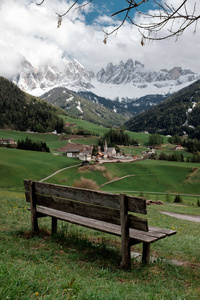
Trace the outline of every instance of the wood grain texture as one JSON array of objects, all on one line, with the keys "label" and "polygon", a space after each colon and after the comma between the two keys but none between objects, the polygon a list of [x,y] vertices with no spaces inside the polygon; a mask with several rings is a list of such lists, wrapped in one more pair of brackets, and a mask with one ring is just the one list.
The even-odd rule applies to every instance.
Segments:
[{"label": "wood grain texture", "polygon": [[[66,186],[37,182],[35,180],[35,193],[38,194],[50,195],[54,197],[62,198],[92,204],[115,209],[120,209],[119,198],[119,194],[115,194],[97,191],[93,191],[85,189],[75,188]],[[146,214],[146,201],[142,198],[129,196],[125,195],[129,211],[138,213],[142,214]],[[28,180],[24,180],[25,192],[27,202],[30,202],[28,184]]]}]

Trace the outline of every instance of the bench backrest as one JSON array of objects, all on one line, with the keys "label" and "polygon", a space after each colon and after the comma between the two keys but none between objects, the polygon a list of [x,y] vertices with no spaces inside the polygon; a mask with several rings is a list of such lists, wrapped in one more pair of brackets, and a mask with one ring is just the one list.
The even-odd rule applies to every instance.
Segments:
[{"label": "bench backrest", "polygon": [[86,217],[114,224],[121,225],[122,221],[127,218],[126,222],[128,222],[128,227],[144,231],[148,231],[148,224],[147,220],[127,213],[130,212],[142,214],[146,214],[146,200],[142,198],[133,196],[129,196],[125,194],[114,194],[91,190],[71,187],[67,186],[51,184],[29,180],[24,180],[25,193],[27,202],[33,201],[34,205],[38,205]]}]

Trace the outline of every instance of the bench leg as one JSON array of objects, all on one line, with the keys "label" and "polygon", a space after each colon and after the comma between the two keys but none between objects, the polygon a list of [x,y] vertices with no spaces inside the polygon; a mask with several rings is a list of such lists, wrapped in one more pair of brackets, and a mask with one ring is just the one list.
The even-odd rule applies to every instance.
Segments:
[{"label": "bench leg", "polygon": [[143,251],[142,258],[142,262],[144,265],[148,265],[150,261],[150,243],[143,243]]},{"label": "bench leg", "polygon": [[125,270],[130,271],[131,269],[131,261],[130,248],[130,244],[128,236],[127,239],[124,241],[122,241],[122,257],[121,268]]},{"label": "bench leg", "polygon": [[34,185],[32,180],[30,180],[29,183],[30,200],[31,212],[31,218],[32,232],[32,236],[33,236],[37,235],[39,231],[38,224],[36,208],[35,194],[34,191]]},{"label": "bench leg", "polygon": [[122,258],[121,267],[125,270],[130,270],[131,268],[130,246],[130,244],[129,227],[128,224],[128,211],[127,202],[125,197],[124,194],[120,194],[119,196],[120,206],[120,210],[121,228],[121,238],[122,254]]},{"label": "bench leg", "polygon": [[56,234],[57,232],[57,218],[53,217],[52,218],[52,235]]},{"label": "bench leg", "polygon": [[32,212],[31,216],[32,230],[32,236],[38,235],[39,231],[38,224],[38,220],[36,214],[37,213]]}]

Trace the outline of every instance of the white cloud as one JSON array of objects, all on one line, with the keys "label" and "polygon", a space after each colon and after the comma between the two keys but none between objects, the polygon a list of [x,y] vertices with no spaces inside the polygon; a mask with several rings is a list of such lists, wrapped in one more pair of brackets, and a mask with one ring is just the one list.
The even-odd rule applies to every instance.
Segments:
[{"label": "white cloud", "polygon": [[121,27],[119,31],[108,37],[108,41],[106,45],[103,43],[104,35],[102,31],[102,23],[104,24],[104,28],[109,32],[113,30],[113,21],[108,17],[103,15],[95,21],[93,25],[85,25],[85,14],[95,8],[95,5],[84,9],[84,14],[79,10],[73,10],[63,18],[62,26],[58,29],[56,12],[61,14],[68,10],[69,6],[64,0],[48,0],[41,6],[36,6],[36,0],[1,0],[0,11],[0,63],[1,67],[0,72],[0,76],[10,76],[18,70],[20,62],[23,56],[36,66],[52,60],[57,64],[61,61],[63,54],[70,58],[75,58],[88,70],[98,71],[102,66],[105,67],[108,62],[119,63],[120,59],[125,61],[129,58],[140,61],[150,68],[158,70],[162,68],[171,68],[174,66],[179,66],[199,72],[198,60],[200,47],[200,27],[195,35],[193,35],[193,28],[188,28],[181,38],[176,42],[172,39],[166,41],[147,43],[143,48],[140,43],[141,37],[136,28],[131,28],[131,25],[127,23]]}]

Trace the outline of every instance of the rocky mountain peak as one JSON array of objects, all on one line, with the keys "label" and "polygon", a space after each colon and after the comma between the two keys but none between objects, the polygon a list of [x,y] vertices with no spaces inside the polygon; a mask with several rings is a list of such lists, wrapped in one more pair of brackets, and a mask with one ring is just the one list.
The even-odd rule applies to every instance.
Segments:
[{"label": "rocky mountain peak", "polygon": [[21,66],[19,73],[14,78],[10,79],[23,90],[38,96],[51,89],[57,87],[65,87],[76,92],[83,91],[90,91],[100,96],[114,100],[125,101],[129,99],[137,99],[146,95],[159,94],[164,95],[172,93],[194,81],[199,79],[200,76],[189,70],[182,69],[181,67],[175,67],[169,70],[165,69],[161,69],[160,71],[149,71],[140,61],[135,61],[131,58],[126,61],[121,60],[117,65],[110,62],[95,75],[93,71],[87,71],[76,59],[72,60],[63,59],[62,64],[58,65],[54,65],[50,62],[37,68],[31,65],[28,61],[24,60]]},{"label": "rocky mountain peak", "polygon": [[24,59],[23,64],[22,62],[21,68],[18,74],[11,79],[17,85],[24,91],[30,92],[36,89],[41,90],[41,93],[43,93],[45,89],[53,88],[56,86],[66,86],[70,87],[79,86],[86,86],[87,88],[91,88],[90,80],[94,77],[94,73],[86,71],[84,67],[75,59],[73,61],[69,60],[63,60],[61,67],[53,65],[50,62],[44,65],[37,68],[32,66],[28,61]]}]

